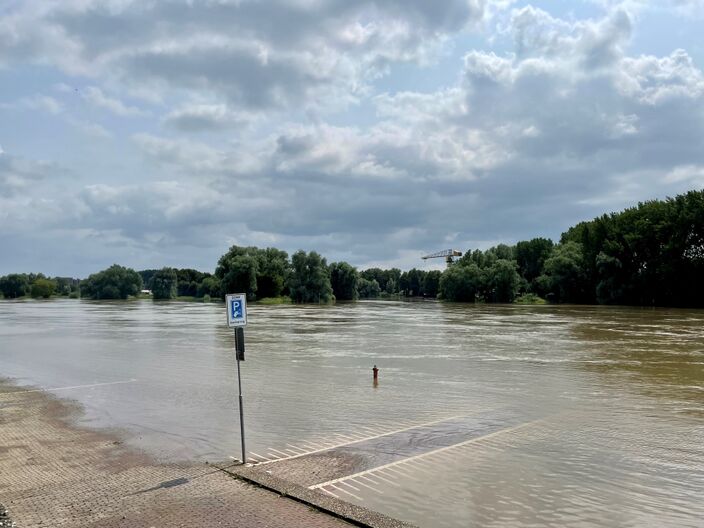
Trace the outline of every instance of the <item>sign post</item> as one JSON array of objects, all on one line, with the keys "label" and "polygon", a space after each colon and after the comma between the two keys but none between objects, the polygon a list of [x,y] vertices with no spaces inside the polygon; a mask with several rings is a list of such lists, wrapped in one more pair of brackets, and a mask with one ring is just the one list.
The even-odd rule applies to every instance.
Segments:
[{"label": "sign post", "polygon": [[227,294],[226,299],[227,319],[229,327],[234,328],[238,383],[239,403],[239,409],[241,436],[242,464],[246,463],[245,431],[244,426],[243,401],[241,377],[240,368],[240,362],[244,360],[245,347],[244,332],[244,328],[247,324],[246,317],[246,294]]}]

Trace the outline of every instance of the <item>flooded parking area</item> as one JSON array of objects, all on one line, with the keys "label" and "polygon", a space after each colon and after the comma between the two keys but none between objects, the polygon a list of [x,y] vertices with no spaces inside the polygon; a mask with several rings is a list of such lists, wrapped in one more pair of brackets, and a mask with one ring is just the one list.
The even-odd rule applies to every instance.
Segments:
[{"label": "flooded parking area", "polygon": [[[307,487],[422,526],[700,526],[704,510],[704,312],[695,310],[553,306],[476,306],[423,302],[370,301],[330,306],[250,306],[246,358],[242,368],[249,461],[268,467],[325,456],[347,461],[330,474],[307,475]],[[123,430],[125,441],[161,460],[213,461],[240,456],[233,335],[226,325],[223,304],[96,301],[0,302],[0,376],[83,404],[82,425]],[[378,386],[372,384],[372,366],[380,367]]]}]

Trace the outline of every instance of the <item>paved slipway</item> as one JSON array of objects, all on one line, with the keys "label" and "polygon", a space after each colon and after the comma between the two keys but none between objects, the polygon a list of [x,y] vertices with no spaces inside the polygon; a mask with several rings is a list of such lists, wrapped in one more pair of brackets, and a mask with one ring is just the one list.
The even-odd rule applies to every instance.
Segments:
[{"label": "paved slipway", "polygon": [[342,520],[295,501],[231,476],[213,466],[188,464],[159,464],[144,454],[122,446],[118,435],[76,427],[70,422],[82,412],[76,404],[56,399],[42,391],[30,391],[0,380],[0,526],[33,527],[242,527],[273,527],[339,528],[351,525]]}]

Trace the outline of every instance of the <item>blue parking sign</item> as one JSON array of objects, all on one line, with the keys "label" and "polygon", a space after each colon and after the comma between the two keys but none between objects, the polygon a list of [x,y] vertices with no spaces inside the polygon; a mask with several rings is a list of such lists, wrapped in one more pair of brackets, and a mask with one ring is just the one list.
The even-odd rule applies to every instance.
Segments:
[{"label": "blue parking sign", "polygon": [[233,327],[242,326],[246,326],[246,294],[228,294],[226,297],[226,301],[228,326]]}]

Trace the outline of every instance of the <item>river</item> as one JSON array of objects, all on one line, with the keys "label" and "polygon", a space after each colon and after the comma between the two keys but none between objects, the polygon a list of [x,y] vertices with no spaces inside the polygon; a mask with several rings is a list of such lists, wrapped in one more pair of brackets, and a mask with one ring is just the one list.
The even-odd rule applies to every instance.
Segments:
[{"label": "river", "polygon": [[[456,526],[701,526],[704,515],[704,311],[618,307],[455,305],[433,302],[366,301],[325,306],[249,306],[246,359],[242,366],[248,450],[264,458],[366,436],[386,438],[384,431],[410,430],[406,445],[379,446],[379,464],[421,454],[418,465],[398,466],[395,479],[369,476],[369,487],[351,486],[343,498],[425,527]],[[233,334],[226,326],[223,304],[138,301],[115,302],[55,301],[0,301],[0,375],[80,402],[85,409],[82,426],[119,428],[128,442],[162,460],[219,460],[240,454]],[[372,386],[372,366],[380,368],[378,387]]]}]

